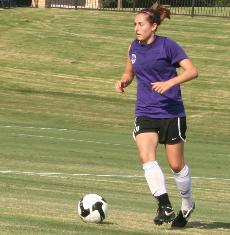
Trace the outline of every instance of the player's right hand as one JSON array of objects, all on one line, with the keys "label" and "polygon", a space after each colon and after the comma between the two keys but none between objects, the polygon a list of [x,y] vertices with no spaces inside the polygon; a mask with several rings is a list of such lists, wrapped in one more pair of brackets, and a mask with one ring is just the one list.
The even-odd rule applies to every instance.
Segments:
[{"label": "player's right hand", "polygon": [[116,92],[121,93],[125,92],[124,91],[125,86],[126,88],[126,82],[121,80],[117,81],[115,84],[115,88]]}]

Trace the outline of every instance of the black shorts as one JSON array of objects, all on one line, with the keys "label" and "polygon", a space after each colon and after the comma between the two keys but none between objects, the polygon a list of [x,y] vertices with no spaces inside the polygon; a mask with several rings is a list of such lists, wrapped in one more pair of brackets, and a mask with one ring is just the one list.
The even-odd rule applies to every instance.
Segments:
[{"label": "black shorts", "polygon": [[139,134],[141,133],[152,132],[158,133],[159,139],[159,143],[162,144],[175,144],[181,141],[185,141],[186,137],[185,135],[187,127],[186,124],[186,117],[168,118],[157,119],[153,118],[145,117],[137,117],[135,120],[133,134],[134,138]]}]

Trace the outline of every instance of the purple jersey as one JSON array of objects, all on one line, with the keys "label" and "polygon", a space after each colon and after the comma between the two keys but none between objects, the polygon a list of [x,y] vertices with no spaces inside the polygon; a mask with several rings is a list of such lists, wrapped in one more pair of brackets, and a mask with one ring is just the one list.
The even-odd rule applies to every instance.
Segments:
[{"label": "purple jersey", "polygon": [[151,89],[151,83],[154,82],[169,80],[177,75],[176,68],[180,67],[178,61],[188,58],[183,49],[174,41],[166,37],[157,36],[153,43],[145,45],[141,44],[136,40],[133,41],[130,48],[129,55],[133,70],[136,77],[138,86],[137,87],[136,115],[137,117],[144,116],[154,118],[168,118],[181,117],[185,116],[184,106],[182,100],[180,86],[178,85],[174,86],[163,94],[159,94]]}]

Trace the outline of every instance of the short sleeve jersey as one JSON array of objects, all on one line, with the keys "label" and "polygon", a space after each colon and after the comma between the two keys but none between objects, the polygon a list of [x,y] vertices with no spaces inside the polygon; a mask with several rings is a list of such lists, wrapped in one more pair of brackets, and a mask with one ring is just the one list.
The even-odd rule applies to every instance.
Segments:
[{"label": "short sleeve jersey", "polygon": [[180,86],[178,85],[174,86],[163,94],[159,94],[151,89],[151,83],[154,82],[166,81],[176,76],[177,72],[176,70],[179,66],[179,62],[184,59],[188,58],[183,49],[174,41],[166,37],[161,36],[157,36],[153,43],[149,44],[141,44],[136,39],[132,43],[129,52],[129,56],[137,81],[137,90],[136,113],[136,117],[144,116],[154,118],[168,118],[181,117],[185,116],[185,112],[181,94]]}]

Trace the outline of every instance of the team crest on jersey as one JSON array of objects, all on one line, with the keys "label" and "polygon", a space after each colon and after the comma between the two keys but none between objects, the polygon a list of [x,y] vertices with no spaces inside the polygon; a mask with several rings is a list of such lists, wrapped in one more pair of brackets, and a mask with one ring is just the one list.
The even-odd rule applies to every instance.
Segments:
[{"label": "team crest on jersey", "polygon": [[131,57],[131,62],[133,65],[136,61],[136,54],[132,54]]}]

